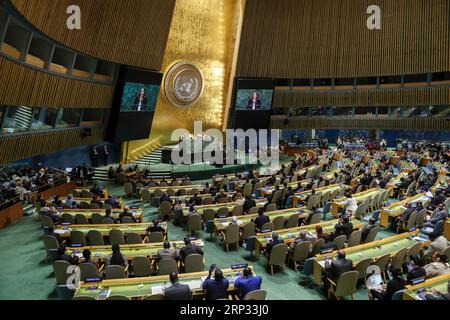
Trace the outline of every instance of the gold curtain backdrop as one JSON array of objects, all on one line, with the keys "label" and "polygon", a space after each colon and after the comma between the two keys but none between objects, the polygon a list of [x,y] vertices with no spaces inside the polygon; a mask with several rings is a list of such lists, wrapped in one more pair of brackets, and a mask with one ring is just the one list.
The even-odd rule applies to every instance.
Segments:
[{"label": "gold curtain backdrop", "polygon": [[204,91],[202,97],[192,106],[185,108],[176,107],[169,102],[165,96],[163,85],[159,96],[150,137],[148,139],[129,142],[123,149],[127,150],[124,161],[135,159],[137,150],[141,155],[152,151],[155,147],[170,143],[170,136],[174,129],[183,128],[193,132],[194,121],[202,121],[204,130],[211,128],[222,129],[230,78],[235,46],[237,27],[240,12],[241,0],[177,0],[175,8],[164,58],[162,71],[166,73],[171,66],[180,61],[188,61],[197,65],[203,74],[204,80]]}]

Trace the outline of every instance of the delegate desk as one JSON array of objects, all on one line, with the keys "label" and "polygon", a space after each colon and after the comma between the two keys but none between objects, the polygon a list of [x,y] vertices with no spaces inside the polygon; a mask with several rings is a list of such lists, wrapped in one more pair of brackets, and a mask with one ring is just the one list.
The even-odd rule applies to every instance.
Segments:
[{"label": "delegate desk", "polygon": [[450,183],[450,177],[446,175],[448,174],[445,172],[440,175],[435,184],[431,189],[431,191],[436,191],[434,190],[441,189],[447,187]]},{"label": "delegate desk", "polygon": [[450,274],[446,274],[428,279],[424,282],[416,285],[407,285],[405,289],[406,290],[403,294],[403,300],[426,300],[424,296],[432,290],[436,290],[444,294],[447,293],[447,287],[450,280]]},{"label": "delegate desk", "polygon": [[[363,260],[371,258],[371,259],[375,260],[387,254],[393,256],[399,251],[404,248],[410,248],[420,242],[414,238],[421,233],[417,230],[409,233],[405,233],[391,237],[352,247],[343,249],[346,253],[346,258],[353,261],[353,266],[355,267],[357,263]],[[336,251],[331,253],[316,256],[313,261],[313,278],[315,283],[319,285],[322,283],[322,275],[325,269],[325,264],[327,259],[334,259],[336,255]]]},{"label": "delegate desk", "polygon": [[[163,243],[141,243],[143,244],[122,245],[120,246],[121,252],[130,262],[135,257],[140,256],[144,256],[150,259],[155,260],[157,257],[157,252],[163,249]],[[68,254],[73,254],[79,257],[81,262],[83,259],[82,253],[84,249],[88,249],[92,252],[92,260],[104,262],[106,258],[112,254],[111,245],[105,245],[103,246],[70,247],[66,248]],[[170,243],[172,249],[180,249],[184,247],[184,241],[171,241]],[[204,242],[200,239],[196,240],[192,240],[191,242],[196,245],[200,247],[204,247]]]},{"label": "delegate desk", "polygon": [[[312,190],[307,190],[309,191],[305,191],[295,194],[293,198],[293,206],[296,207],[299,205],[299,202],[303,203],[306,198],[311,195]],[[346,187],[345,185],[336,184],[332,184],[334,185],[331,185],[315,189],[316,193],[322,192],[322,195],[327,192],[334,192],[335,190],[339,190]]]},{"label": "delegate desk", "polygon": [[[75,200],[79,205],[82,201],[83,202],[90,204],[93,199],[94,198],[86,198],[78,197],[74,197],[73,200]],[[123,199],[119,197],[116,198],[120,206],[120,207],[116,209],[124,209],[125,207],[125,203]],[[67,198],[65,197],[60,197],[59,200],[61,200],[63,204],[63,206],[65,205]],[[47,200],[48,205],[52,205],[53,198],[51,198]],[[103,200],[100,198],[97,199],[103,203],[104,206],[104,200]]]},{"label": "delegate desk", "polygon": [[[311,211],[305,208],[288,208],[290,209],[279,210],[265,213],[266,216],[269,217],[271,222],[278,217],[284,217],[286,221],[291,215],[296,215],[298,219],[303,218],[307,218],[311,212]],[[224,231],[230,225],[232,221],[232,217],[228,217],[226,218],[220,218],[214,219],[214,228],[216,235]],[[242,228],[248,223],[258,217],[258,214],[253,214],[251,215],[247,215],[237,216],[237,223],[240,228]]]},{"label": "delegate desk", "polygon": [[406,209],[404,206],[407,202],[414,203],[421,201],[424,207],[426,207],[426,204],[429,200],[425,193],[421,193],[398,202],[396,202],[388,206],[381,209],[380,218],[380,225],[384,227],[389,227],[390,221],[402,215]]},{"label": "delegate desk", "polygon": [[[64,214],[69,214],[75,217],[78,213],[79,214],[85,215],[88,220],[91,219],[93,214],[99,214],[103,216],[104,216],[105,212],[105,209],[62,209],[64,210],[59,210],[61,215]],[[138,208],[136,209],[130,209],[129,212],[133,215],[135,219],[142,222],[143,220],[143,210],[142,208]],[[121,213],[123,213],[123,210],[117,209],[113,209],[111,213],[111,214],[114,218],[118,219]]]},{"label": "delegate desk", "polygon": [[[353,195],[357,202],[359,204],[363,202],[368,198],[372,198],[377,195],[387,190],[380,188],[372,188],[359,193],[357,193]],[[333,216],[337,217],[341,209],[343,209],[345,203],[346,197],[341,197],[343,198],[333,200],[332,205],[332,212]]]},{"label": "delegate desk", "polygon": [[413,162],[408,161],[404,160],[400,160],[399,164],[400,164],[401,171],[409,173],[409,174],[413,172],[417,167]]},{"label": "delegate desk", "polygon": [[[86,236],[90,230],[96,230],[100,232],[104,237],[109,237],[109,232],[113,229],[117,229],[123,232],[124,234],[129,233],[136,233],[142,236],[147,236],[147,229],[154,224],[152,223],[136,223],[134,224],[119,224],[83,225],[69,225],[67,226],[63,225],[59,226],[55,229],[55,233],[59,234],[63,238],[70,238],[70,231],[82,231]],[[164,222],[159,224],[164,228],[164,234],[167,235],[167,222]]]},{"label": "delegate desk", "polygon": [[[203,215],[203,211],[208,209],[216,211],[222,208],[227,208],[228,210],[228,214],[232,213],[233,208],[239,205],[239,203],[237,202],[228,202],[226,203],[219,203],[207,205],[195,206],[195,212],[201,215]],[[261,200],[255,200],[257,208],[258,207],[263,207],[267,200],[263,199],[259,199]],[[184,208],[183,206],[183,213],[184,217],[189,216],[189,207],[185,206]]]},{"label": "delegate desk", "polygon": [[[140,299],[153,294],[162,294],[165,288],[171,285],[168,274],[163,276],[143,277],[106,280],[95,283],[91,283],[82,282],[79,289],[75,293],[74,297],[83,296],[89,296],[99,300],[105,300],[108,296],[119,295],[125,296],[131,299]],[[205,293],[202,288],[203,282],[208,276],[208,271],[202,271],[200,272],[179,274],[180,283],[189,286],[194,296],[203,296]],[[234,283],[237,278],[243,271],[243,269],[222,269],[224,277],[228,279],[230,284],[228,290],[229,293],[235,291]]]},{"label": "delegate desk", "polygon": [[[89,188],[76,188],[72,190],[72,193],[76,192],[81,195],[84,191],[84,193],[88,192],[92,193]],[[102,190],[103,194],[103,197],[99,197],[99,200],[104,200],[108,199],[109,194],[109,190],[107,188],[103,188]]]},{"label": "delegate desk", "polygon": [[[339,219],[335,219],[321,222],[317,224],[307,225],[289,229],[277,230],[280,239],[284,240],[284,243],[288,245],[291,243],[295,242],[295,240],[298,236],[300,231],[303,230],[307,231],[315,236],[316,236],[316,227],[321,226],[325,232],[330,233],[334,232],[335,226],[339,221]],[[271,231],[266,233],[258,233],[256,238],[255,247],[255,254],[258,258],[261,251],[265,250],[266,246],[272,239],[272,235]],[[366,224],[357,220],[352,220],[353,226],[353,230],[358,230],[362,229]]]},{"label": "delegate desk", "polygon": [[[256,192],[260,192],[259,193],[257,196],[260,198],[264,198],[268,195],[272,194],[275,189],[275,186],[268,186],[260,189]],[[295,192],[297,189],[297,187],[300,183],[303,189],[304,188],[305,188],[309,182],[308,180],[303,180],[301,181],[296,181],[288,183],[288,185],[287,186],[292,188]],[[285,189],[284,185],[280,185],[279,187],[281,187],[278,189],[283,191]]]},{"label": "delegate desk", "polygon": [[409,174],[406,172],[402,172],[395,177],[390,180],[386,185],[386,189],[392,189],[397,188],[400,183],[401,178],[407,177]]}]

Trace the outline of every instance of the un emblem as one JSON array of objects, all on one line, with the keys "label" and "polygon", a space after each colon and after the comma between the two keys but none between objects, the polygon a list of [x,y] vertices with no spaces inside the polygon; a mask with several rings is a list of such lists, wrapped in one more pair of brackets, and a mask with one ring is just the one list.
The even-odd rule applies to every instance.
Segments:
[{"label": "un emblem", "polygon": [[203,92],[204,84],[203,76],[199,68],[190,62],[183,61],[175,64],[168,71],[165,78],[165,94],[168,100],[173,104],[180,107],[187,107],[195,103],[201,96]]}]

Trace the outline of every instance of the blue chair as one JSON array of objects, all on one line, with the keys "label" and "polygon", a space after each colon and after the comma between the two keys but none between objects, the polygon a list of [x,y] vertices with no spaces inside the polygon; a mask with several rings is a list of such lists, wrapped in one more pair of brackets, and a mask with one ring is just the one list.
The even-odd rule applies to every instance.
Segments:
[{"label": "blue chair", "polygon": [[68,288],[67,285],[57,285],[57,294],[60,300],[71,300],[73,297],[75,293],[75,290],[71,289]]},{"label": "blue chair", "polygon": [[305,261],[304,266],[302,271],[303,273],[304,274],[308,276],[312,274],[313,274],[314,258],[310,258]]},{"label": "blue chair", "polygon": [[205,231],[210,234],[212,240],[213,236],[214,230],[214,220],[210,220],[206,222],[205,227]]},{"label": "blue chair", "polygon": [[286,201],[286,208],[292,208],[293,206],[293,196],[289,196]]},{"label": "blue chair", "polygon": [[245,239],[244,244],[243,242],[242,246],[246,251],[250,251],[250,258],[253,258],[253,251],[255,250],[256,244],[256,236],[252,236],[250,237]]},{"label": "blue chair", "polygon": [[324,206],[323,208],[316,209],[317,214],[318,213],[321,213],[323,216],[323,220],[327,219],[326,218],[326,215],[331,212],[331,207],[332,203],[331,202],[327,202]]}]

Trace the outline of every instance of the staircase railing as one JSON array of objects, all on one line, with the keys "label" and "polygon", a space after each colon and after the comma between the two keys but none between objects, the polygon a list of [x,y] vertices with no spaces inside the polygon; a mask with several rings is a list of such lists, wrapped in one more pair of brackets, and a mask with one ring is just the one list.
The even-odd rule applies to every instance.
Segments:
[{"label": "staircase railing", "polygon": [[162,137],[163,136],[159,136],[159,137],[155,139],[150,141],[144,145],[139,147],[134,150],[132,150],[129,154],[127,158],[130,163],[134,162],[139,159],[149,154],[160,147],[161,147],[160,141]]}]

